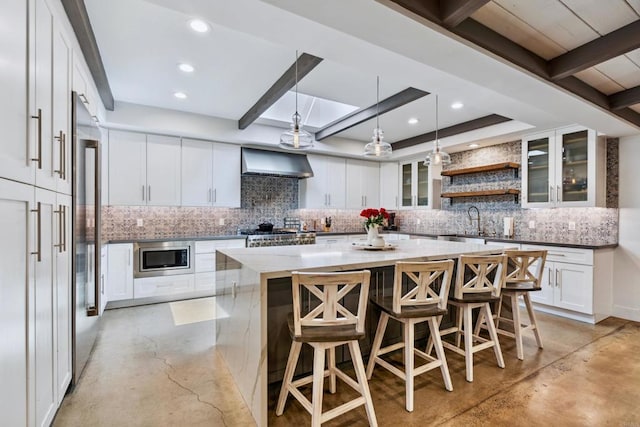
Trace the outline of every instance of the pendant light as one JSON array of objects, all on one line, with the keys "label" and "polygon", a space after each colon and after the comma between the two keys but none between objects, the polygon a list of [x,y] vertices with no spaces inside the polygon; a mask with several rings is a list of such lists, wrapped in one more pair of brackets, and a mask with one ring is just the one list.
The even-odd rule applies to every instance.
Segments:
[{"label": "pendant light", "polygon": [[424,161],[424,165],[428,166],[441,164],[443,165],[447,165],[451,164],[451,159],[449,154],[441,150],[439,145],[438,134],[438,95],[436,95],[436,127],[435,134],[434,147],[433,151],[428,153]]},{"label": "pendant light", "polygon": [[280,138],[280,146],[287,149],[299,150],[300,149],[306,149],[312,147],[313,143],[313,139],[310,133],[304,130],[300,122],[301,121],[301,117],[298,112],[298,51],[296,51],[295,68],[295,112],[292,118],[291,128],[283,133]]},{"label": "pendant light", "polygon": [[369,157],[386,157],[392,154],[392,146],[387,142],[383,142],[383,132],[379,125],[379,76],[377,76],[377,85],[376,108],[376,127],[373,132],[372,141],[365,145],[364,156]]}]

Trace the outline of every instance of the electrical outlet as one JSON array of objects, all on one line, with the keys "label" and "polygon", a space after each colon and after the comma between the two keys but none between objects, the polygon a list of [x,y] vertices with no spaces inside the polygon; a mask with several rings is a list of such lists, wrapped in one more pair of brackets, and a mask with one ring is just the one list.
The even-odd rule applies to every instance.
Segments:
[{"label": "electrical outlet", "polygon": [[419,218],[416,220],[416,224],[419,225],[421,224],[421,220]]},{"label": "electrical outlet", "polygon": [[143,225],[143,219],[139,218],[137,219],[137,223],[136,223],[138,227],[142,227]]},{"label": "electrical outlet", "polygon": [[535,221],[531,220],[532,221],[529,221],[528,225],[529,229],[535,229]]},{"label": "electrical outlet", "polygon": [[572,221],[569,221],[568,224],[568,230],[571,231],[575,231],[576,229],[576,222]]},{"label": "electrical outlet", "polygon": [[223,218],[219,218],[219,225],[221,226],[225,225],[225,219]]}]

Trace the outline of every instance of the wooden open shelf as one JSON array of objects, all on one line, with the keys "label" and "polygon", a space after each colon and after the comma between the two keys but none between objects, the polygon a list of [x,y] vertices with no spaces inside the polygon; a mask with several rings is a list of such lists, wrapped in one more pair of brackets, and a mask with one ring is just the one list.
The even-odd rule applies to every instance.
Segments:
[{"label": "wooden open shelf", "polygon": [[516,202],[517,202],[520,192],[520,190],[516,189],[498,189],[496,190],[482,190],[478,191],[458,192],[454,192],[442,193],[441,196],[443,198],[449,198],[453,199],[471,197],[493,196],[508,195],[513,195]]},{"label": "wooden open shelf", "polygon": [[520,163],[510,162],[503,162],[500,163],[468,168],[447,170],[441,172],[441,176],[447,176],[451,177],[460,175],[497,171],[508,169],[514,169],[516,174],[520,167]]}]

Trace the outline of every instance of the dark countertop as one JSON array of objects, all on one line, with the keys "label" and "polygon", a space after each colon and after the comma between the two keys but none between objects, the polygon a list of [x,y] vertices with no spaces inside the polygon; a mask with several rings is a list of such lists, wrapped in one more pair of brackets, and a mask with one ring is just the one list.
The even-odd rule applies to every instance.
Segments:
[{"label": "dark countertop", "polygon": [[[442,236],[483,239],[488,242],[502,242],[518,244],[526,244],[552,246],[585,249],[605,249],[618,247],[618,243],[585,244],[563,241],[564,242],[541,241],[527,240],[515,238],[508,238],[493,236],[485,236],[458,234],[444,234],[416,233],[404,232],[400,230],[395,231],[385,230],[380,234],[405,234],[424,237],[435,238]],[[228,235],[203,236],[193,237],[158,238],[150,239],[123,239],[109,240],[108,243],[112,244],[123,243],[146,242],[179,241],[227,240],[232,239],[247,239],[245,235],[232,234]],[[315,231],[316,236],[334,236],[360,234],[365,234],[365,231],[360,232],[356,231],[348,232],[333,232]]]}]

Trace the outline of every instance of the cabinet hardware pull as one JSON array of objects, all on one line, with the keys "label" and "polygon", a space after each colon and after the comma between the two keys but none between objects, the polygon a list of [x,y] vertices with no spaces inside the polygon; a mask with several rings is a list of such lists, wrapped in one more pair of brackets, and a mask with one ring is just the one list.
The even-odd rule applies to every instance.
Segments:
[{"label": "cabinet hardware pull", "polygon": [[214,203],[217,202],[217,188],[214,188],[213,191],[213,201]]},{"label": "cabinet hardware pull", "polygon": [[36,231],[37,235],[36,236],[36,251],[29,254],[36,255],[37,262],[41,262],[41,202],[37,202],[37,209],[32,209],[31,212],[37,213],[36,220]]},{"label": "cabinet hardware pull", "polygon": [[549,266],[548,271],[548,286],[552,287],[552,270]]},{"label": "cabinet hardware pull", "polygon": [[559,271],[557,268],[555,271],[555,283],[556,287],[562,286],[561,285],[560,280]]},{"label": "cabinet hardware pull", "polygon": [[63,158],[64,154],[63,141],[63,132],[64,131],[60,130],[58,135],[54,136],[54,139],[58,141],[59,143],[59,153],[60,157],[59,162],[59,169],[52,171],[55,173],[59,174],[60,178],[63,179]]},{"label": "cabinet hardware pull", "polygon": [[398,196],[395,196],[395,207],[399,206],[398,205]]},{"label": "cabinet hardware pull", "polygon": [[556,198],[558,202],[562,202],[562,195],[561,186],[559,185],[557,185],[557,189]]},{"label": "cabinet hardware pull", "polygon": [[557,256],[562,257],[566,256],[566,255],[562,253],[558,253],[548,252],[548,256]]},{"label": "cabinet hardware pull", "polygon": [[67,163],[66,159],[67,153],[67,148],[66,133],[62,133],[62,156],[61,165],[62,171],[61,178],[66,181]]},{"label": "cabinet hardware pull", "polygon": [[365,194],[364,199],[364,203],[363,207],[364,205],[366,208],[367,202],[367,197]]},{"label": "cabinet hardware pull", "polygon": [[38,121],[37,126],[37,157],[31,159],[31,161],[34,161],[38,163],[38,169],[42,169],[42,109],[38,107],[37,114],[30,117]]},{"label": "cabinet hardware pull", "polygon": [[147,201],[151,201],[151,187],[149,184],[148,189],[148,194]]},{"label": "cabinet hardware pull", "polygon": [[62,211],[63,220],[63,224],[62,243],[63,241],[62,251],[65,252],[67,251],[67,206],[65,205],[61,205]]},{"label": "cabinet hardware pull", "polygon": [[59,253],[63,252],[63,220],[64,222],[63,215],[63,206],[61,205],[60,204],[58,210],[54,210],[54,213],[58,215],[58,233],[59,231],[58,238],[58,244],[54,244],[53,246],[57,248]]},{"label": "cabinet hardware pull", "polygon": [[84,104],[89,104],[89,102],[85,94],[83,93],[82,93],[78,95],[81,100]]},{"label": "cabinet hardware pull", "polygon": [[549,189],[549,200],[550,202],[554,202],[553,190],[553,186],[550,186]]},{"label": "cabinet hardware pull", "polygon": [[142,201],[146,200],[145,199],[145,187],[146,186],[142,185]]}]

